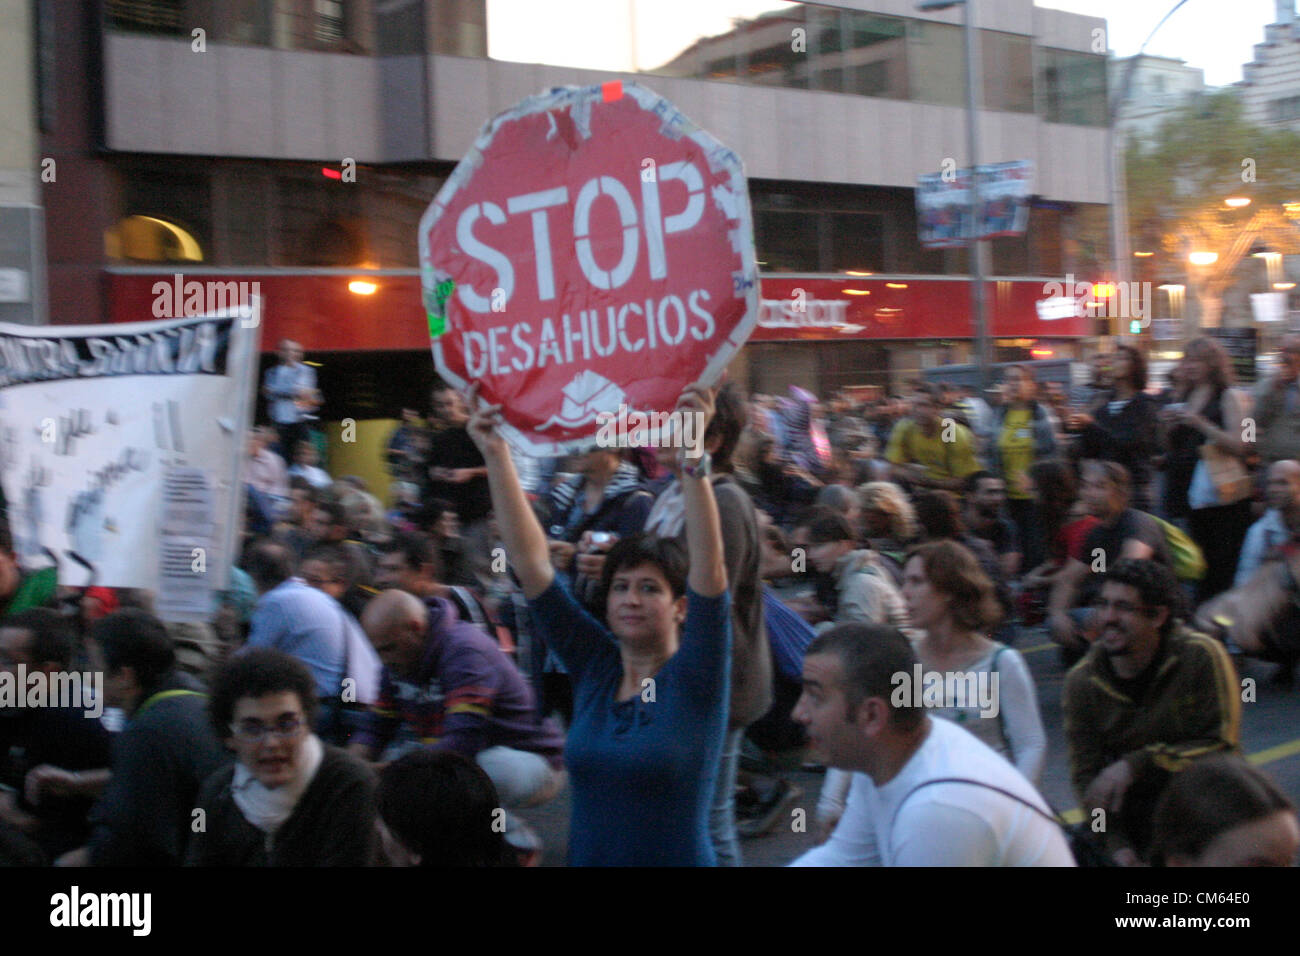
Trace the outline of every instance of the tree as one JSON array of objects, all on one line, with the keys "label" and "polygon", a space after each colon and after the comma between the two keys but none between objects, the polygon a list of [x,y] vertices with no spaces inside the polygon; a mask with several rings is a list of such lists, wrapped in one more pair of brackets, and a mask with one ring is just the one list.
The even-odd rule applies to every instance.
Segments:
[{"label": "tree", "polygon": [[[1164,123],[1149,142],[1131,141],[1126,158],[1130,230],[1135,249],[1161,248],[1187,270],[1191,295],[1201,305],[1200,326],[1218,327],[1225,293],[1236,281],[1239,262],[1258,244],[1284,255],[1300,253],[1300,133],[1260,128],[1244,120],[1240,101],[1231,89],[1199,96]],[[1218,259],[1210,266],[1189,265],[1187,256],[1194,251],[1217,253]],[[1249,197],[1251,205],[1232,209],[1224,203],[1229,197]]]}]

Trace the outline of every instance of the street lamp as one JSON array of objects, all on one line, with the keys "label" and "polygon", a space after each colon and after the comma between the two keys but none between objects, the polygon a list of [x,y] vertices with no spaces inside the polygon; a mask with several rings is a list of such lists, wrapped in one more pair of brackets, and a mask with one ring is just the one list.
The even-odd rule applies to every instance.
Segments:
[{"label": "street lamp", "polygon": [[991,359],[985,306],[983,248],[979,235],[979,177],[977,93],[980,87],[972,0],[922,0],[916,8],[922,12],[942,11],[955,6],[962,6],[966,61],[967,139],[971,179],[969,206],[971,233],[967,240],[967,245],[972,281],[972,304],[979,383],[981,390],[991,387]]},{"label": "street lamp", "polygon": [[1247,206],[1251,203],[1251,199],[1247,197],[1229,197],[1224,200],[1226,206],[1233,208],[1241,208]]},{"label": "street lamp", "polygon": [[1200,251],[1190,253],[1188,259],[1191,264],[1199,266],[1206,266],[1214,264],[1219,258],[1218,253],[1214,252]]}]

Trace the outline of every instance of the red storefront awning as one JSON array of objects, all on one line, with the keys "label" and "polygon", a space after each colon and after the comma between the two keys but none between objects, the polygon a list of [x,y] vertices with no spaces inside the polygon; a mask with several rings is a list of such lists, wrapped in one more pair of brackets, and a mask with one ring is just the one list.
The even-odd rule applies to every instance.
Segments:
[{"label": "red storefront awning", "polygon": [[[180,275],[185,302],[175,305],[176,273],[110,269],[105,272],[110,322],[131,322],[178,315],[197,289],[188,283],[202,283],[205,303],[209,283],[222,285],[221,294],[227,302],[233,294],[251,293],[262,297],[262,349],[273,350],[282,338],[296,339],[309,351],[384,351],[429,349],[429,337],[417,270],[347,272],[340,270],[254,272],[220,269],[189,270]],[[967,339],[974,337],[969,281],[962,279],[872,276],[872,277],[762,276],[760,317],[751,341],[805,341]],[[1052,338],[1092,335],[1094,319],[1073,314],[1069,300],[1049,295],[1040,279],[987,280],[986,303],[991,335],[999,337]],[[349,287],[365,289],[373,284],[373,291],[363,295]]]}]

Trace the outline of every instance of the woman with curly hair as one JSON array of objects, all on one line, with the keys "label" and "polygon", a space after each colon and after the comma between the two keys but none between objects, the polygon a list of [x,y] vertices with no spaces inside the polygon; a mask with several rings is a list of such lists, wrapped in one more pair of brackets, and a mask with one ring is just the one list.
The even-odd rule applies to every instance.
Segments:
[{"label": "woman with curly hair", "polygon": [[857,490],[859,496],[866,538],[870,548],[887,559],[897,581],[901,582],[902,559],[916,535],[916,519],[913,506],[900,486],[891,482],[873,481],[859,486]]}]

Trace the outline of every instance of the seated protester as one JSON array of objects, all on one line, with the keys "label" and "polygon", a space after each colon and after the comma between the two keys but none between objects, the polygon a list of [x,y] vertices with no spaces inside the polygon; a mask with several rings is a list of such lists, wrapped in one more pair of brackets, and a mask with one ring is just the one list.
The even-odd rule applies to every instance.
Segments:
[{"label": "seated protester", "polygon": [[30,608],[53,606],[56,598],[57,584],[57,568],[51,567],[35,571],[25,571],[19,566],[8,524],[0,520],[0,619]]},{"label": "seated protester", "polygon": [[914,489],[933,488],[959,491],[968,475],[980,469],[974,450],[975,441],[970,429],[951,418],[941,419],[939,391],[936,385],[919,389],[914,398],[911,417],[900,420],[891,431],[884,458],[894,466],[894,479]]},{"label": "seated protester", "polygon": [[374,778],[368,766],[345,751],[324,742],[312,732],[318,709],[315,681],[303,663],[279,651],[257,648],[230,661],[215,675],[209,712],[213,731],[236,756],[236,762],[213,773],[204,783],[194,806],[204,811],[206,826],[192,835],[185,859],[186,866],[368,866],[376,850]]},{"label": "seated protester", "polygon": [[493,780],[506,807],[515,808],[542,804],[557,795],[563,784],[563,740],[555,725],[538,717],[533,694],[515,666],[490,637],[479,628],[461,620],[449,600],[434,597],[424,602],[403,591],[387,590],[368,606],[361,623],[385,667],[379,700],[370,712],[358,716],[351,751],[367,759],[390,760],[420,746],[452,750],[477,761]]},{"label": "seated protester", "polygon": [[965,487],[966,499],[964,521],[969,533],[987,542],[997,557],[1004,580],[1011,580],[1017,577],[1021,569],[1023,552],[1016,525],[1002,514],[1007,496],[1004,481],[992,472],[980,471],[968,476]]},{"label": "seated protester", "polygon": [[288,545],[294,552],[300,562],[315,543],[309,529],[315,509],[321,500],[321,494],[302,476],[293,476],[290,480],[290,500],[287,512],[281,521],[276,522],[271,533],[274,539]]},{"label": "seated protester", "polygon": [[905,630],[909,627],[909,615],[902,596],[894,586],[890,574],[881,567],[871,549],[856,549],[856,537],[850,524],[842,515],[822,507],[816,511],[808,522],[808,558],[817,571],[833,580],[835,585],[834,622],[839,623],[855,622],[885,624]]},{"label": "seated protester", "polygon": [[176,671],[174,647],[161,621],[140,610],[130,609],[114,613],[95,623],[90,636],[90,650],[98,669],[104,670],[105,704],[126,711],[127,725],[113,740],[111,776],[89,819],[93,831],[87,846],[60,857],[61,865],[128,866],[179,866],[191,829],[195,800],[202,782],[226,761],[226,755],[206,720],[206,697],[195,680]]},{"label": "seated protester", "polygon": [[379,820],[378,827],[386,860],[393,866],[446,867],[512,867],[519,864],[513,849],[507,844],[497,811],[501,804],[491,778],[473,761],[455,752],[420,750],[387,764],[380,773],[378,794]]},{"label": "seated protester", "polygon": [[478,626],[489,636],[504,647],[511,643],[507,634],[503,635],[482,601],[469,587],[445,584],[440,581],[440,559],[433,540],[428,535],[418,532],[396,534],[382,546],[374,583],[380,590],[399,589],[424,601],[436,598],[449,600],[461,620]]},{"label": "seated protester", "polygon": [[301,440],[295,444],[293,455],[294,464],[287,469],[290,478],[299,477],[305,479],[317,490],[328,490],[333,483],[333,478],[323,469],[319,467],[319,456],[314,443],[309,440]]},{"label": "seated protester", "polygon": [[1244,585],[1265,560],[1276,553],[1279,548],[1300,538],[1300,463],[1289,458],[1272,464],[1267,473],[1267,500],[1269,508],[1261,518],[1253,523],[1247,533],[1240,555],[1233,587]]},{"label": "seated protester", "polygon": [[1053,639],[1076,658],[1087,650],[1090,623],[1092,603],[1098,592],[1103,573],[1123,558],[1153,560],[1167,568],[1172,567],[1164,531],[1154,517],[1129,507],[1130,493],[1127,472],[1115,462],[1087,461],[1082,468],[1082,499],[1088,511],[1100,520],[1083,541],[1083,560],[1071,559],[1054,581],[1049,604],[1049,620]]},{"label": "seated protester", "polygon": [[[325,591],[310,586],[295,574],[292,553],[283,545],[265,539],[252,545],[244,566],[261,595],[252,614],[247,648],[268,647],[293,655],[309,667],[316,681],[323,714],[317,724],[319,736],[330,742],[345,742],[347,729],[344,713],[350,704],[372,704],[378,699],[381,663],[349,612]],[[329,562],[317,561],[309,566],[329,568]]]},{"label": "seated protester", "polygon": [[1300,846],[1300,825],[1294,804],[1266,774],[1239,756],[1207,756],[1173,778],[1153,813],[1152,865],[1175,867],[1294,867]]},{"label": "seated protester", "polygon": [[452,504],[442,499],[429,499],[422,507],[416,522],[417,528],[432,539],[440,561],[439,581],[448,585],[474,588],[482,586],[464,552],[466,540],[461,536],[458,516]]},{"label": "seated protester", "polygon": [[853,541],[856,547],[861,538],[862,511],[860,501],[856,493],[852,488],[836,484],[828,484],[818,491],[814,504],[820,509],[827,509],[842,516],[847,522],[854,535]]},{"label": "seated protester", "polygon": [[888,481],[873,481],[859,486],[857,490],[860,499],[866,544],[881,558],[884,565],[892,574],[896,585],[902,585],[902,562],[916,535],[915,510],[901,486]]},{"label": "seated protester", "polygon": [[797,858],[793,866],[1072,866],[1074,861],[1062,830],[1041,795],[1011,764],[953,721],[931,718],[916,702],[920,688],[901,693],[895,674],[913,675],[920,663],[908,639],[897,629],[876,625],[843,623],[818,636],[809,647],[804,664],[804,690],[793,716],[807,727],[813,753],[832,767],[854,772],[846,808],[828,841]]},{"label": "seated protester", "polygon": [[260,494],[270,500],[274,516],[278,517],[287,506],[289,495],[289,478],[285,460],[271,449],[277,439],[274,429],[259,427],[249,432],[246,449],[248,458],[245,469],[245,481]]},{"label": "seated protester", "polygon": [[1049,460],[1035,463],[1029,471],[1036,498],[1035,519],[1047,548],[1047,559],[1023,575],[1020,602],[1020,617],[1025,626],[1035,626],[1045,618],[1048,595],[1057,577],[1072,559],[1082,561],[1084,554],[1083,547],[1087,534],[1100,520],[1094,516],[1084,513],[1084,505],[1077,500],[1077,480],[1072,466],[1067,461]]},{"label": "seated protester", "polygon": [[642,488],[642,477],[636,465],[623,459],[619,448],[596,445],[573,457],[575,474],[552,488],[541,521],[548,530],[548,542],[554,566],[589,610],[597,610],[599,577],[580,574],[578,567],[578,557],[584,536],[601,533],[612,541],[641,533],[655,499]]},{"label": "seated protester", "polygon": [[[486,461],[493,506],[507,552],[536,618],[574,681],[575,705],[566,758],[574,782],[568,859],[572,865],[714,865],[716,858],[710,831],[710,813],[727,730],[731,669],[731,622],[722,532],[707,465],[682,473],[683,521],[689,548],[689,575],[678,544],[663,538],[628,538],[613,546],[604,563],[607,627],[590,615],[556,577],[543,529],[532,512],[500,432],[500,406],[478,407],[468,429]],[[680,396],[677,409],[707,423],[712,416],[713,392],[692,384]],[[469,400],[476,403],[476,388],[471,386]]]},{"label": "seated protester", "polygon": [[[87,698],[73,702],[50,699],[45,707],[0,707],[0,782],[14,789],[0,792],[0,821],[16,826],[35,839],[51,859],[84,844],[90,834],[85,820],[97,794],[95,777],[84,771],[103,771],[110,765],[110,735],[99,719],[104,701]],[[10,674],[18,687],[26,689],[29,676],[38,672],[45,674],[53,691],[53,675],[74,670],[74,638],[70,621],[50,608],[31,608],[0,620],[0,673]],[[80,685],[84,691],[93,691],[88,680]]]},{"label": "seated protester", "polygon": [[1150,560],[1117,560],[1101,578],[1095,606],[1098,635],[1086,657],[1067,674],[1062,697],[1072,783],[1087,818],[1097,808],[1107,811],[1104,850],[1120,864],[1131,865],[1144,858],[1149,847],[1152,812],[1172,774],[1185,770],[1195,758],[1221,751],[1238,750],[1241,712],[1240,690],[1235,669],[1221,643],[1181,626],[1183,592],[1169,569]]},{"label": "seated protester", "polygon": [[367,601],[378,592],[371,586],[374,562],[370,548],[362,542],[347,508],[337,499],[327,498],[320,501],[313,514],[309,529],[314,544],[328,544],[340,546],[348,558],[344,595],[339,602],[359,619]]},{"label": "seated protester", "polygon": [[755,449],[753,473],[757,483],[757,492],[753,500],[756,507],[767,512],[779,526],[786,527],[800,510],[811,505],[821,483],[781,456],[781,447],[773,437],[765,436],[758,439]]},{"label": "seated protester", "polygon": [[993,583],[1005,619],[1012,614],[1014,602],[1009,584],[992,546],[985,540],[968,532],[963,521],[959,499],[951,491],[923,491],[915,496],[915,511],[920,532],[918,543],[946,540],[961,544],[975,556],[985,573]]}]

